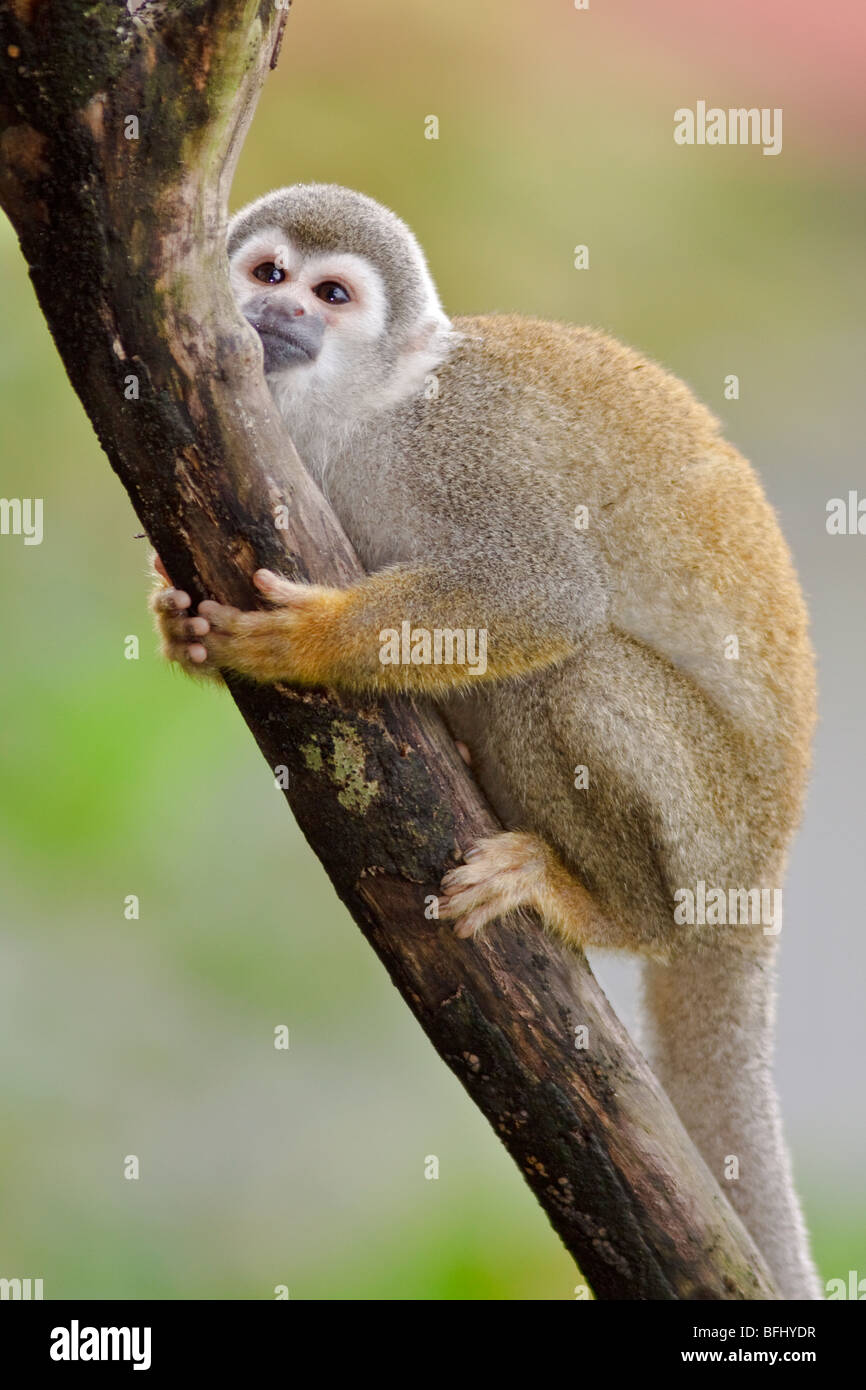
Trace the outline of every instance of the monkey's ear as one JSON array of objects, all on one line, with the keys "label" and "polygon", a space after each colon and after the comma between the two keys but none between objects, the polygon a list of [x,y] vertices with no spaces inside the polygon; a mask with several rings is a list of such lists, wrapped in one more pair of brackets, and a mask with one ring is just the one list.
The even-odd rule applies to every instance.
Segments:
[{"label": "monkey's ear", "polygon": [[430,317],[424,320],[414,329],[405,342],[403,351],[407,356],[430,351],[435,352],[446,345],[452,333],[451,324],[444,314],[440,317]]}]

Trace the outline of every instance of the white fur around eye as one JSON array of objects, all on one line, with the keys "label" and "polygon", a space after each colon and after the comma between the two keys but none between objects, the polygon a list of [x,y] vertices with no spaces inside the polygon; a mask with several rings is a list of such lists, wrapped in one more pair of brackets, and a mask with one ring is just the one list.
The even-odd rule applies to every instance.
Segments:
[{"label": "white fur around eye", "polygon": [[245,241],[232,256],[229,263],[229,276],[231,289],[238,303],[242,304],[253,295],[260,293],[265,286],[263,282],[256,281],[252,273],[256,266],[271,260],[287,271],[290,278],[295,279],[302,263],[301,255],[288,243],[284,232],[277,227],[268,228]]},{"label": "white fur around eye", "polygon": [[304,260],[299,269],[299,279],[312,289],[326,280],[334,280],[344,285],[351,295],[350,306],[339,306],[334,322],[342,329],[353,336],[362,336],[369,339],[377,338],[384,330],[387,319],[387,298],[382,278],[377,269],[365,258],[345,252],[324,255]]},{"label": "white fur around eye", "polygon": [[271,261],[287,271],[289,281],[312,294],[323,281],[334,280],[344,285],[350,293],[350,303],[344,306],[335,306],[331,325],[334,335],[346,340],[375,340],[383,333],[387,320],[387,295],[381,275],[365,258],[346,252],[324,254],[314,257],[306,257],[287,242],[285,234],[275,227],[258,233],[235,252],[230,261],[230,284],[236,299],[240,305],[267,287],[254,279],[252,273],[256,266]]}]

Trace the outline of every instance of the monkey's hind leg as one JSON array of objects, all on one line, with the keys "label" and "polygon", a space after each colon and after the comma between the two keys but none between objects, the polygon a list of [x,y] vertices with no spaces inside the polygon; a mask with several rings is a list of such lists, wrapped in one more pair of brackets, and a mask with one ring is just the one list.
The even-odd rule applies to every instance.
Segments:
[{"label": "monkey's hind leg", "polygon": [[603,944],[610,929],[591,896],[561,862],[553,850],[539,836],[524,832],[506,832],[479,841],[465,856],[465,863],[446,874],[442,881],[438,918],[453,921],[457,936],[471,937],[496,918],[522,908],[534,909],[551,929],[578,948]]}]

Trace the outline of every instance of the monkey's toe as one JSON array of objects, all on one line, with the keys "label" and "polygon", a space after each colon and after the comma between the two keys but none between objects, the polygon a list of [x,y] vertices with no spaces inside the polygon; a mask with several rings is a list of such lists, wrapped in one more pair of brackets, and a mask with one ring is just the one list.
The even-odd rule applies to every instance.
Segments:
[{"label": "monkey's toe", "polygon": [[450,871],[443,877],[439,902],[439,918],[454,922],[455,933],[462,937],[472,936],[490,922],[520,908],[534,905],[538,886],[544,867],[539,844],[534,836],[517,832],[508,832],[479,842],[466,855],[464,864]]}]

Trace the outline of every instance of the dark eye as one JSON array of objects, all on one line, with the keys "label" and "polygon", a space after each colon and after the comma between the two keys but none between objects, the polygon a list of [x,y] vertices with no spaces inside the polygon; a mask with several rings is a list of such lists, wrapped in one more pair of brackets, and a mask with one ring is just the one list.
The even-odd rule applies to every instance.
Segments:
[{"label": "dark eye", "polygon": [[255,267],[252,272],[255,278],[265,283],[272,284],[278,284],[285,280],[285,271],[277,266],[274,262],[266,261]]},{"label": "dark eye", "polygon": [[323,301],[332,304],[343,304],[350,301],[351,296],[344,286],[337,281],[327,280],[314,287],[314,294]]}]

